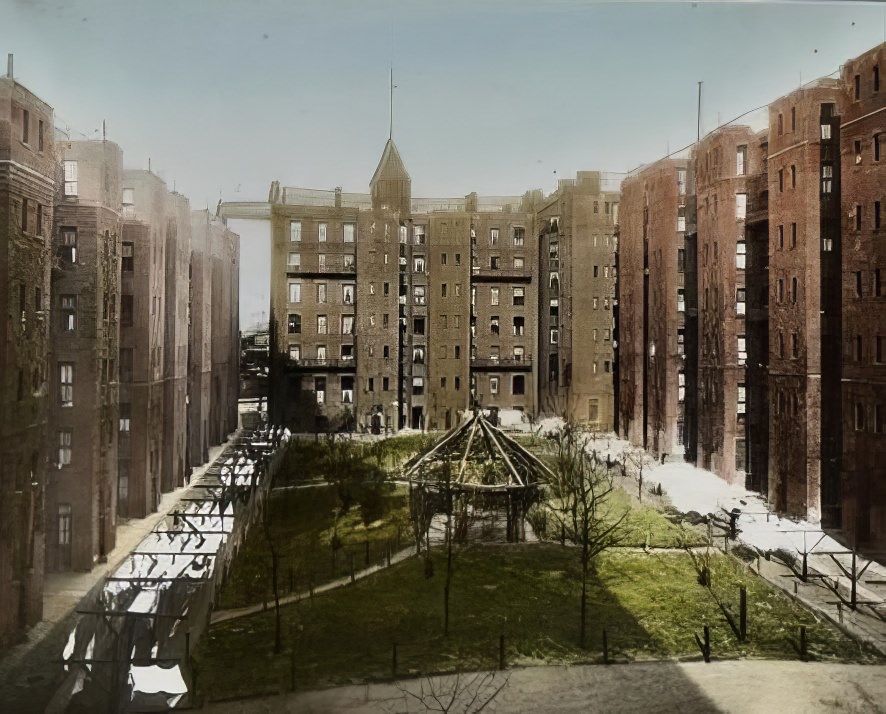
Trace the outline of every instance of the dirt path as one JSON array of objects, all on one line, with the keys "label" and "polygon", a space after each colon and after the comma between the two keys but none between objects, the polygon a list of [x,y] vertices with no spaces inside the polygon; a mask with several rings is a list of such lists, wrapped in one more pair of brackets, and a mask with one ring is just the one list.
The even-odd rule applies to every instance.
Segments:
[{"label": "dirt path", "polygon": [[[886,667],[874,666],[768,661],[730,661],[710,663],[660,663],[607,666],[535,667],[500,672],[483,690],[487,696],[507,678],[506,687],[484,711],[545,713],[598,712],[617,713],[656,712],[757,714],[761,712],[796,713],[839,711],[843,714],[886,712]],[[203,711],[215,714],[252,714],[278,712],[362,714],[372,712],[412,712],[427,711],[403,689],[416,693],[433,687],[438,694],[451,690],[453,677],[405,681],[399,683],[352,686],[287,695],[205,705]],[[473,675],[461,676],[462,702],[474,694],[470,687]]]}]

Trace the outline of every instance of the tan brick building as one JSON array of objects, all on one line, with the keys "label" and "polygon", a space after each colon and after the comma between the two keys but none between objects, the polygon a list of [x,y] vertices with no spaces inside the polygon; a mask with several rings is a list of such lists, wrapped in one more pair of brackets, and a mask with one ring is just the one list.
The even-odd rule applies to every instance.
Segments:
[{"label": "tan brick building", "polygon": [[583,171],[573,180],[561,180],[557,191],[542,202],[537,213],[539,276],[538,345],[539,410],[545,413],[563,415],[601,430],[611,430],[614,425],[614,402],[613,389],[615,333],[614,329],[617,235],[619,196],[612,182],[597,172]]},{"label": "tan brick building", "polygon": [[0,79],[0,286],[0,312],[3,316],[0,338],[0,533],[0,647],[17,638],[26,627],[38,621],[42,613],[45,526],[44,497],[47,462],[47,401],[58,396],[47,391],[49,339],[49,325],[46,318],[50,283],[50,244],[55,186],[59,178],[53,136],[53,109],[13,79],[11,55],[8,74]]},{"label": "tan brick building", "polygon": [[835,229],[842,229],[841,253],[842,289],[842,444],[832,444],[833,456],[842,465],[842,484],[839,489],[842,527],[848,542],[886,548],[886,290],[883,286],[886,256],[883,238],[885,230],[883,208],[886,197],[886,86],[881,78],[886,62],[886,44],[882,44],[844,64],[841,77],[840,158],[833,154],[828,158],[835,176],[834,192],[839,191],[841,205]]},{"label": "tan brick building", "polygon": [[58,141],[57,146],[66,180],[58,185],[52,237],[53,257],[50,317],[52,372],[50,410],[50,467],[46,499],[48,519],[46,558],[47,570],[89,570],[115,546],[117,439],[121,422],[118,411],[118,376],[121,232],[122,150],[110,141]]},{"label": "tan brick building", "polygon": [[[545,217],[545,270],[539,270],[541,191],[518,196],[483,197],[473,193],[461,198],[412,198],[411,179],[393,142],[388,140],[367,195],[272,186],[268,204],[222,204],[221,215],[272,220],[272,360],[271,419],[308,431],[347,428],[370,430],[451,428],[474,405],[492,409],[522,411],[528,416],[569,408],[575,417],[587,422],[594,399],[598,424],[611,422],[611,341],[617,194],[600,190],[598,176],[582,173],[576,190],[547,203],[549,213],[560,200],[568,201],[570,218],[564,218],[568,274],[560,278],[550,259],[550,217]],[[571,321],[557,313],[561,278],[570,281],[595,254],[600,277],[597,315],[586,321],[598,325],[598,348],[591,347],[593,326],[573,331]],[[548,407],[539,408],[539,354],[555,355],[564,390],[552,389]],[[597,354],[598,376],[587,377],[596,360],[572,364],[576,349]],[[592,313],[590,295],[586,305],[567,303],[566,309]],[[557,354],[561,334],[569,335],[565,354]],[[540,299],[545,305],[545,322],[539,323]],[[538,291],[544,277],[544,298]]]}]

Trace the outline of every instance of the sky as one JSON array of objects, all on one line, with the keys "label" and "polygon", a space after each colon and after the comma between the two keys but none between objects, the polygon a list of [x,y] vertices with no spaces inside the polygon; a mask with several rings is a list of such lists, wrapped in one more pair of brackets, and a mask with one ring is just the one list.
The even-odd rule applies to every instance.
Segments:
[{"label": "sky", "polygon": [[[15,78],[55,108],[56,125],[75,138],[98,138],[104,120],[108,138],[123,147],[125,168],[151,168],[200,210],[223,201],[265,201],[272,181],[291,186],[366,192],[389,132],[390,73],[393,66],[393,136],[412,179],[414,196],[516,195],[534,187],[553,192],[558,178],[572,178],[577,170],[629,171],[690,144],[696,137],[698,82],[703,82],[702,133],[792,91],[804,82],[836,72],[843,62],[886,40],[886,5],[870,2],[595,2],[588,0],[81,0],[0,0],[0,54],[15,54]],[[241,235],[241,328],[268,317],[269,233],[266,223],[232,220],[228,225]]]}]

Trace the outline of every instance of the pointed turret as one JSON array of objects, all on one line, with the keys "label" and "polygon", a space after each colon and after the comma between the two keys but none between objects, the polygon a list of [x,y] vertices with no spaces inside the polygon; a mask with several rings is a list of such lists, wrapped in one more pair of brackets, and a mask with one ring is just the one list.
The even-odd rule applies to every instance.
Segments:
[{"label": "pointed turret", "polygon": [[411,195],[411,180],[393,140],[389,138],[386,144],[377,168],[370,183],[373,208],[398,212],[402,215],[410,213]]}]

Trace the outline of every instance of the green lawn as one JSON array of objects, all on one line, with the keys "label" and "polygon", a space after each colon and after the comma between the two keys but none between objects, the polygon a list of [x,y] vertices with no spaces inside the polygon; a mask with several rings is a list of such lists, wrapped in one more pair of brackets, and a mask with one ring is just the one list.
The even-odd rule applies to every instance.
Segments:
[{"label": "green lawn", "polygon": [[416,557],[350,586],[283,609],[284,653],[273,655],[273,611],[212,626],[197,652],[201,690],[221,698],[289,687],[291,646],[295,648],[296,680],[300,688],[388,677],[392,674],[393,643],[397,643],[397,675],[497,666],[499,636],[504,633],[508,664],[600,661],[602,629],[608,632],[610,657],[622,661],[701,656],[692,636],[710,625],[713,658],[755,657],[794,658],[798,624],[806,624],[810,650],[817,658],[867,662],[858,645],[722,555],[710,558],[715,590],[722,599],[733,593],[736,609],[740,582],[748,585],[749,642],[738,643],[710,591],[699,584],[694,563],[687,553],[615,551],[602,556],[589,592],[589,649],[578,647],[579,567],[577,549],[551,544],[467,547],[456,557],[452,588],[450,637],[443,637],[442,612],[445,561],[443,551],[434,551],[434,576],[427,578],[423,561]]},{"label": "green lawn", "polygon": [[[335,514],[338,503],[334,487],[318,486],[307,488],[286,488],[273,491],[271,499],[271,536],[280,556],[279,585],[281,594],[303,591],[350,573],[352,556],[355,570],[366,566],[367,542],[370,564],[383,560],[387,548],[407,547],[410,542],[408,522],[408,500],[406,487],[390,487],[390,492],[384,495],[386,516],[365,526],[359,508],[354,506],[336,522]],[[240,607],[272,600],[271,559],[270,550],[260,522],[254,523],[245,542],[240,548],[219,598],[218,609]],[[333,553],[332,542],[336,533],[342,546]]]}]

